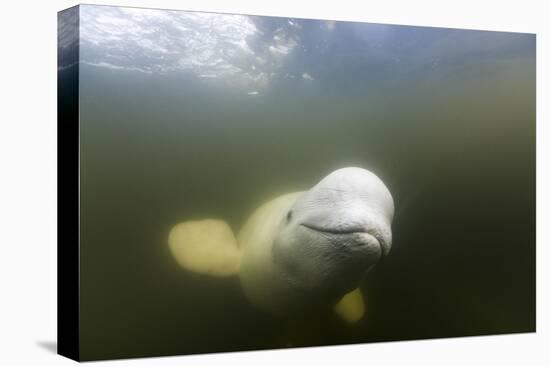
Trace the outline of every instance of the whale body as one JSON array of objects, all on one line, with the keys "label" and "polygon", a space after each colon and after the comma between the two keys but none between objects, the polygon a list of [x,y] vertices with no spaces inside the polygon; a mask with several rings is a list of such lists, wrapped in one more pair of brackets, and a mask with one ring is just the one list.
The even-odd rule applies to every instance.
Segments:
[{"label": "whale body", "polygon": [[394,213],[394,204],[391,194],[381,179],[368,170],[349,166],[332,172],[309,190],[286,194],[264,203],[254,211],[236,236],[224,220],[208,219],[180,223],[171,230],[168,240],[170,249],[177,262],[184,268],[191,271],[214,276],[239,276],[244,293],[253,305],[274,315],[287,316],[307,312],[313,309],[331,307],[344,321],[355,322],[362,318],[365,310],[364,300],[359,287],[369,270],[390,252],[392,241],[391,225]]}]

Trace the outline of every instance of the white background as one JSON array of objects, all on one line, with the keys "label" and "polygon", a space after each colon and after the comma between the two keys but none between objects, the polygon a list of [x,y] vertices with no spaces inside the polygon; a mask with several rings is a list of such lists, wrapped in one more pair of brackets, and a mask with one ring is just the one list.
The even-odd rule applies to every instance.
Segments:
[{"label": "white background", "polygon": [[[0,253],[0,366],[62,366],[76,363],[54,354],[56,339],[56,30],[56,12],[77,3],[72,1],[12,1],[2,3],[0,27],[0,92]],[[94,3],[176,9],[347,20],[400,24],[438,26],[537,33],[537,313],[537,334],[532,334],[370,344],[351,346],[297,349],[291,350],[140,359],[94,363],[94,365],[179,366],[261,366],[265,365],[368,366],[398,365],[427,366],[548,366],[550,345],[548,268],[549,260],[549,168],[548,109],[549,28],[544,23],[550,21],[543,1],[441,1],[401,1],[387,0],[365,1],[338,0],[323,4],[319,1],[281,0],[260,1],[244,0],[117,1],[113,0]]]}]

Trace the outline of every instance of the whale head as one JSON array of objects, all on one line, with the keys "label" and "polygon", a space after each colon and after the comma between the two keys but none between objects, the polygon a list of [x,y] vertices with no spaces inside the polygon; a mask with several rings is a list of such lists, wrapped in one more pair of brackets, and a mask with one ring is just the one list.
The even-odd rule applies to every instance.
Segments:
[{"label": "whale head", "polygon": [[394,212],[394,204],[391,194],[381,179],[369,171],[361,168],[350,167],[334,171],[298,198],[281,220],[272,248],[274,271],[293,287],[318,298],[336,300],[357,287],[368,271],[378,262],[390,252],[392,241],[391,225]]}]

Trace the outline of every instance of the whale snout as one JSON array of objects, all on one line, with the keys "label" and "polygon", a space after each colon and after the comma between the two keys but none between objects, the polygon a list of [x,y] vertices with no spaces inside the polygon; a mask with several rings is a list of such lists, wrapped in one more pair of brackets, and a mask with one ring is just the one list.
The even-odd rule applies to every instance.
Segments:
[{"label": "whale snout", "polygon": [[380,233],[380,232],[374,229],[356,225],[333,227],[322,227],[312,224],[302,222],[301,226],[312,232],[316,233],[326,238],[336,247],[346,247],[352,250],[359,250],[364,251],[371,262],[376,262],[386,255],[388,251],[388,247],[386,241]]},{"label": "whale snout", "polygon": [[370,252],[379,252],[381,257],[386,256],[390,251],[392,239],[391,230],[391,225],[386,217],[368,207],[362,203],[355,203],[355,205],[347,205],[343,207],[334,207],[329,210],[317,211],[301,217],[299,222],[301,226],[309,231],[315,232],[344,246],[361,246],[368,247]]}]

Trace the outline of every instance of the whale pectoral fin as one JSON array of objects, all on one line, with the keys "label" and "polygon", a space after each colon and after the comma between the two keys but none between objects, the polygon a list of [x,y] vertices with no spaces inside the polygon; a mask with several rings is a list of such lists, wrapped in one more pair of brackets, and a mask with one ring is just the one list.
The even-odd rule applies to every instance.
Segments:
[{"label": "whale pectoral fin", "polygon": [[225,221],[214,219],[204,219],[206,220],[184,222],[174,226],[169,233],[168,242],[171,252],[178,264],[182,267],[193,272],[215,276],[229,276],[237,274],[239,270],[240,260],[240,252],[237,245],[237,241],[230,227]]},{"label": "whale pectoral fin", "polygon": [[349,323],[353,323],[359,321],[363,316],[365,311],[365,307],[363,297],[360,289],[356,287],[356,289],[348,293],[335,305],[334,310],[335,312],[340,318]]}]

